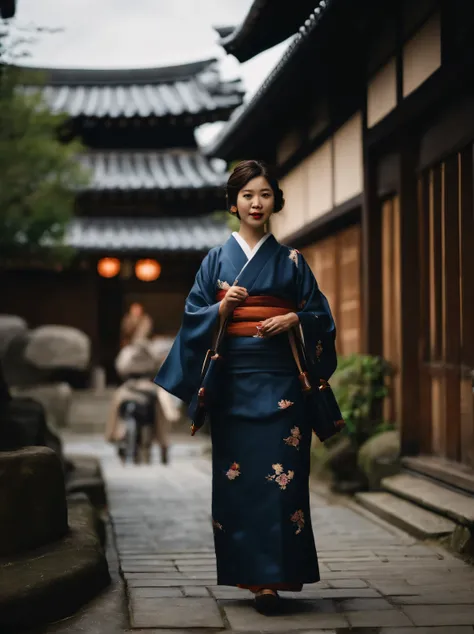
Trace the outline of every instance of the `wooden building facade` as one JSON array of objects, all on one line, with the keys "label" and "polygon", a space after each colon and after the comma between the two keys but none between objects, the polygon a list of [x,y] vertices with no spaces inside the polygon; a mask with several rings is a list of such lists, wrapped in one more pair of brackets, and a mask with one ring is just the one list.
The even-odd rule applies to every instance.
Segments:
[{"label": "wooden building facade", "polygon": [[[225,162],[205,157],[198,149],[194,134],[195,127],[210,121],[227,120],[234,108],[242,103],[243,92],[239,81],[221,82],[216,59],[176,66],[150,69],[98,70],[42,69],[46,83],[40,88],[50,109],[69,114],[68,134],[81,138],[87,150],[79,159],[91,172],[91,184],[77,195],[75,216],[67,231],[66,242],[76,250],[75,262],[63,270],[42,268],[38,263],[18,264],[1,274],[0,312],[21,315],[33,327],[47,323],[71,325],[84,331],[91,337],[95,363],[106,367],[109,378],[114,379],[114,360],[119,348],[121,319],[131,302],[140,302],[153,319],[156,334],[175,334],[180,324],[184,301],[202,259],[209,249],[225,241],[230,232],[225,223],[215,220],[211,213],[225,208],[224,185],[226,181]],[[149,282],[138,278],[138,267],[150,259],[162,269],[159,277]],[[37,91],[39,86],[27,86],[24,90]]]},{"label": "wooden building facade", "polygon": [[[474,294],[471,280],[474,264],[473,152],[474,148],[474,4],[466,0],[398,0],[376,1],[324,0],[305,19],[285,55],[258,92],[207,150],[208,154],[231,160],[254,157],[277,163],[286,200],[285,208],[271,225],[277,238],[303,251],[331,303],[338,326],[338,353],[364,352],[384,356],[395,368],[385,415],[400,426],[404,456],[423,455],[427,471],[438,459],[454,461],[462,470],[474,468]],[[266,27],[259,17],[263,2],[254,2],[252,16],[237,30],[232,53],[245,59],[261,51],[259,31]],[[287,7],[266,2],[280,28],[272,40],[273,45],[292,34],[281,27]],[[233,35],[227,35],[224,42],[228,48]]]}]

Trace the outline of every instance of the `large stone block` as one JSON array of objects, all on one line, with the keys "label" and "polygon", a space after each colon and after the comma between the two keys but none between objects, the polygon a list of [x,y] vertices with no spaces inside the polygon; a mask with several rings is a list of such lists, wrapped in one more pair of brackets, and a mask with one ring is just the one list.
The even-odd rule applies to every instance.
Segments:
[{"label": "large stone block", "polygon": [[68,530],[65,488],[63,472],[61,462],[54,451],[45,447],[27,447],[20,450],[0,453],[0,557],[23,552],[57,540],[64,536]]},{"label": "large stone block", "polygon": [[359,450],[358,457],[358,466],[364,472],[371,490],[376,490],[380,489],[382,479],[394,475],[400,471],[400,436],[398,431],[388,431],[376,435],[366,441]]},{"label": "large stone block", "polygon": [[25,351],[29,341],[29,332],[19,332],[9,339],[8,343],[4,348],[2,361],[5,379],[10,388],[14,386],[32,386],[46,381],[49,373],[36,367],[29,361],[25,357]]},{"label": "large stone block", "polygon": [[366,484],[364,475],[357,466],[357,446],[350,438],[344,435],[340,435],[328,446],[325,458],[325,463],[331,471],[332,477],[332,489],[337,492],[349,494],[365,488]]},{"label": "large stone block", "polygon": [[[106,587],[110,580],[107,563],[97,529],[97,515],[87,500],[78,498],[69,501],[70,530],[63,538],[41,548],[21,555],[0,560],[0,631],[13,633],[32,627],[36,629],[46,623],[69,617]],[[101,632],[111,631],[105,625]]]},{"label": "large stone block", "polygon": [[64,461],[61,438],[52,425],[48,424],[47,415],[42,404],[33,398],[24,396],[20,397],[16,396],[8,403],[2,414],[0,422],[0,451],[15,450],[31,446],[43,446],[48,447],[56,452],[64,466]]},{"label": "large stone block", "polygon": [[67,382],[59,382],[58,383],[42,384],[26,387],[13,388],[11,393],[15,396],[31,398],[42,404],[46,413],[48,427],[53,431],[67,426],[69,417],[69,412],[72,402],[72,388]]},{"label": "large stone block", "polygon": [[12,338],[18,334],[24,333],[28,330],[28,326],[24,319],[16,315],[0,314],[0,359],[3,355],[3,353]]},{"label": "large stone block", "polygon": [[24,351],[25,359],[36,367],[51,370],[66,368],[85,371],[89,366],[91,345],[89,337],[81,331],[72,327],[60,325],[44,325],[29,332],[28,343]]},{"label": "large stone block", "polygon": [[3,363],[5,378],[10,387],[29,387],[49,383],[70,371],[83,372],[87,370],[90,359],[90,340],[84,333],[74,328],[63,326],[50,325],[41,327],[25,332],[21,332],[10,338],[4,350],[3,357]]}]

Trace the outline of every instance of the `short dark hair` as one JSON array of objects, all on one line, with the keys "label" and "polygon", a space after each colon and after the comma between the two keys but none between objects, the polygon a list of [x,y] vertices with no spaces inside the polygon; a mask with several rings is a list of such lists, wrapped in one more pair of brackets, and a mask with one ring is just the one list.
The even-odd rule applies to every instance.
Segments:
[{"label": "short dark hair", "polygon": [[274,209],[274,213],[280,212],[284,205],[284,199],[282,190],[279,187],[278,181],[271,167],[262,161],[254,160],[246,160],[238,163],[235,167],[228,180],[226,188],[226,196],[228,211],[233,206],[237,206],[237,199],[239,191],[243,189],[248,182],[257,177],[262,176],[267,180],[274,194],[275,202]]}]

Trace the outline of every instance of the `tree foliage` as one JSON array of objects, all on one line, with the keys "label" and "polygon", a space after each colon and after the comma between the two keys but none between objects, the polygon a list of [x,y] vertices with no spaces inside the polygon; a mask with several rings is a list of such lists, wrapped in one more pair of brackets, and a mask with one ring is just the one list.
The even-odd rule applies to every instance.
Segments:
[{"label": "tree foliage", "polygon": [[[0,59],[0,259],[32,256],[45,258],[64,259],[70,252],[62,243],[66,227],[73,213],[75,196],[78,190],[87,183],[89,175],[81,166],[77,159],[82,147],[78,141],[62,142],[58,134],[66,122],[66,116],[52,113],[42,98],[40,91],[31,88],[42,83],[42,78],[36,73],[27,72],[18,67],[2,65]],[[30,89],[24,87],[30,84]]]}]

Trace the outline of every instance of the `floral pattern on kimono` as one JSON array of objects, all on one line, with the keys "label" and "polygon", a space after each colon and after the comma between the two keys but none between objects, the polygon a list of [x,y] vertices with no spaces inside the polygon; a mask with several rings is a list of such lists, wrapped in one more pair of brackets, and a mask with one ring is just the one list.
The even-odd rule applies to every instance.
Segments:
[{"label": "floral pattern on kimono", "polygon": [[298,450],[299,450],[300,441],[302,436],[299,427],[296,426],[291,429],[291,433],[290,437],[284,438],[284,442],[288,445],[294,447]]},{"label": "floral pattern on kimono", "polygon": [[278,403],[279,410],[280,409],[286,409],[294,405],[294,402],[293,402],[289,400],[280,400]]},{"label": "floral pattern on kimono", "polygon": [[281,490],[286,490],[288,485],[294,477],[294,471],[290,470],[286,473],[284,472],[284,468],[282,464],[273,464],[272,467],[275,472],[273,475],[267,475],[266,478],[269,481],[275,481],[279,485]]},{"label": "floral pattern on kimono", "polygon": [[289,258],[290,259],[294,262],[297,267],[298,267],[298,257],[299,251],[296,249],[290,249]]},{"label": "floral pattern on kimono", "polygon": [[295,511],[291,517],[291,521],[295,524],[295,526],[297,529],[295,533],[297,535],[301,533],[305,525],[305,522],[304,513],[300,508],[299,510]]},{"label": "floral pattern on kimono", "polygon": [[238,463],[234,462],[226,473],[226,477],[230,480],[234,480],[239,476],[241,475],[240,469],[240,465]]},{"label": "floral pattern on kimono", "polygon": [[212,519],[212,526],[215,532],[216,531],[223,531],[223,526],[213,518]]},{"label": "floral pattern on kimono", "polygon": [[321,340],[320,339],[317,343],[315,351],[315,355],[318,361],[323,351],[323,348]]}]

